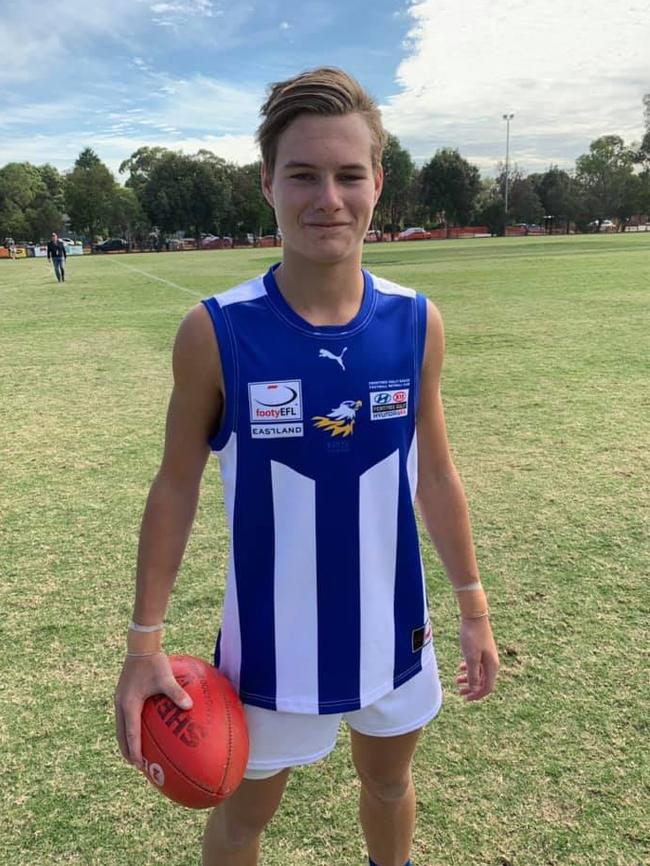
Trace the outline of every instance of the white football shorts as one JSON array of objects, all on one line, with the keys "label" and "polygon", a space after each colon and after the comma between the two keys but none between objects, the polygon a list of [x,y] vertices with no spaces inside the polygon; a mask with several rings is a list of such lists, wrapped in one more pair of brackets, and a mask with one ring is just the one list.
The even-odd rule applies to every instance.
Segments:
[{"label": "white football shorts", "polygon": [[244,778],[252,780],[266,779],[286,768],[313,763],[325,757],[335,748],[339,728],[342,720],[346,721],[350,728],[362,734],[379,737],[391,737],[415,731],[433,719],[439,712],[442,702],[442,691],[435,659],[405,683],[362,709],[340,714],[305,714],[274,711],[244,704],[250,739],[250,756]]}]

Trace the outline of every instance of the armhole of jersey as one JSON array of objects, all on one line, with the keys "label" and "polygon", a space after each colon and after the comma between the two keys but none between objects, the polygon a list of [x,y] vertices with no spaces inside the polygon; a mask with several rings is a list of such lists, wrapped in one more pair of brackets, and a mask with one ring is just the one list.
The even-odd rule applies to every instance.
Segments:
[{"label": "armhole of jersey", "polygon": [[237,384],[234,338],[227,317],[215,297],[201,300],[211,318],[219,351],[224,382],[224,403],[225,409],[220,427],[217,433],[209,439],[209,444],[213,451],[217,452],[223,449],[235,427]]},{"label": "armhole of jersey", "polygon": [[416,415],[419,407],[420,387],[426,340],[427,322],[427,298],[423,295],[417,293],[415,301],[415,399],[414,403]]}]

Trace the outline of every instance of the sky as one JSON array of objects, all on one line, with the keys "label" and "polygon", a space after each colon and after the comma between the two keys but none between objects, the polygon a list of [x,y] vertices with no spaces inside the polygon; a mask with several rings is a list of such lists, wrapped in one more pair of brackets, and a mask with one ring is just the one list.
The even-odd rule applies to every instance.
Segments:
[{"label": "sky", "polygon": [[259,158],[254,138],[267,85],[318,65],[341,66],[357,77],[379,102],[386,126],[420,165],[442,147],[456,148],[486,176],[494,175],[507,150],[505,112],[515,115],[510,124],[510,160],[525,172],[542,171],[552,164],[569,169],[596,137],[617,133],[629,144],[643,138],[643,94],[650,92],[650,14],[647,0],[412,0],[304,0],[300,2],[197,0],[0,0],[0,167],[10,161],[49,162],[63,171],[71,169],[80,151],[89,145],[117,175],[120,163],[140,147],[158,145],[187,152],[206,148],[240,165]]}]

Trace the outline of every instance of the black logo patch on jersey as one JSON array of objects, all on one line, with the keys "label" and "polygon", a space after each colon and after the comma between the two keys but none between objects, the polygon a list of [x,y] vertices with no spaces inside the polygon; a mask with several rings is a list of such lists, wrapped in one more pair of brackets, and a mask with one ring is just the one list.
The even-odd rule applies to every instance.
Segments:
[{"label": "black logo patch on jersey", "polygon": [[422,626],[417,628],[412,631],[412,651],[413,653],[421,651],[425,646],[431,642],[432,638],[432,631],[430,622],[428,621]]}]

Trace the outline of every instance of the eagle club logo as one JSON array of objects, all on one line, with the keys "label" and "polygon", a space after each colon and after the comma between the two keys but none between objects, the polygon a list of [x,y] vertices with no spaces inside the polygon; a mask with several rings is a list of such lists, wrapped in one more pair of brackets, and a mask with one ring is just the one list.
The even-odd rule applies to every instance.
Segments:
[{"label": "eagle club logo", "polygon": [[352,435],[356,418],[356,414],[362,405],[362,401],[358,400],[344,400],[338,407],[331,410],[327,416],[313,416],[312,419],[316,428],[329,432],[332,437],[340,436],[345,437]]}]

